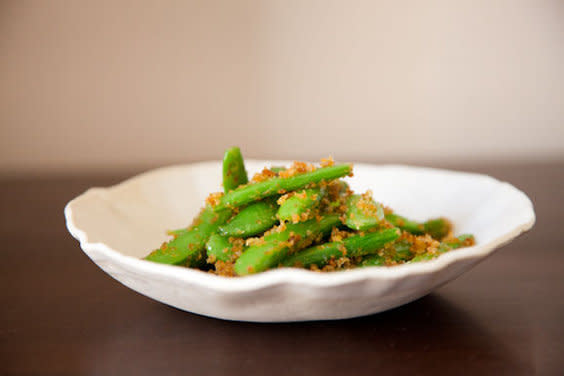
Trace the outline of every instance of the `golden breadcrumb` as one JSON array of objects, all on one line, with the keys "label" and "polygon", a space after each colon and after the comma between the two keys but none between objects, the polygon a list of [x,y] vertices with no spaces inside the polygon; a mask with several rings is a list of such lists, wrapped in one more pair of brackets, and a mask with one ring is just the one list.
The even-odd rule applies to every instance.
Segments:
[{"label": "golden breadcrumb", "polygon": [[320,162],[320,166],[322,167],[326,167],[333,166],[335,163],[332,157],[333,156],[330,156],[326,158],[322,158]]},{"label": "golden breadcrumb", "polygon": [[305,173],[314,171],[316,169],[314,165],[310,163],[302,162],[298,161],[294,161],[293,163],[288,169],[280,171],[279,174],[280,177],[286,178]]},{"label": "golden breadcrumb", "polygon": [[261,172],[257,173],[255,173],[252,179],[252,182],[261,182],[272,178],[277,176],[277,174],[273,171],[267,168],[264,168]]},{"label": "golden breadcrumb", "polygon": [[213,207],[218,205],[221,198],[225,194],[222,192],[213,192],[215,193],[210,193],[210,194],[206,199],[206,203],[211,206]]}]

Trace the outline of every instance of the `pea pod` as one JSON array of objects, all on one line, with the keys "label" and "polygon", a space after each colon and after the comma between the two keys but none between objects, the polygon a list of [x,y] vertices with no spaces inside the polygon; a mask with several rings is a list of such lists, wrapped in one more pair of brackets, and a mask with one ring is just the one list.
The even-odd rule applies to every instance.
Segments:
[{"label": "pea pod", "polygon": [[224,192],[226,193],[236,188],[240,185],[248,183],[248,178],[242,155],[238,147],[231,147],[225,151],[223,162],[223,182]]},{"label": "pea pod", "polygon": [[351,257],[362,256],[376,252],[386,245],[386,244],[395,240],[399,237],[400,232],[397,228],[393,228],[367,234],[350,236],[341,242],[331,242],[311,247],[296,253],[295,253],[282,262],[284,266],[295,266],[308,267],[312,265],[323,266],[333,260],[344,256]]},{"label": "pea pod", "polygon": [[339,217],[335,215],[324,216],[320,221],[314,219],[296,224],[287,224],[285,229],[279,232],[273,232],[263,237],[263,242],[249,247],[243,253],[237,260],[234,265],[234,269],[237,275],[244,275],[256,273],[275,267],[289,254],[305,247],[310,244],[313,239],[321,235],[325,235],[329,233],[333,227],[340,223]]},{"label": "pea pod", "polygon": [[244,208],[227,223],[218,228],[218,232],[223,236],[242,237],[244,238],[257,235],[265,231],[274,226],[277,222],[276,214],[278,210],[278,207],[274,199],[266,199],[268,200],[259,201]]},{"label": "pea pod", "polygon": [[201,212],[193,225],[185,231],[180,233],[173,239],[159,248],[150,253],[145,259],[153,262],[178,265],[183,264],[190,267],[196,267],[205,263],[205,245],[209,237],[217,230],[218,226],[224,223],[231,215],[231,210],[225,210],[218,212],[214,211],[210,206],[206,206]]},{"label": "pea pod", "polygon": [[213,208],[216,210],[222,210],[231,207],[238,207],[261,199],[279,194],[304,188],[308,185],[339,178],[350,174],[352,170],[352,166],[347,164],[338,165],[321,168],[313,171],[289,177],[276,177],[260,182],[240,187],[233,190],[227,193],[219,199],[219,203]]},{"label": "pea pod", "polygon": [[278,209],[277,216],[281,221],[290,221],[294,223],[300,222],[311,218],[315,212],[315,209],[319,206],[323,193],[320,188],[312,188],[310,189],[306,189],[302,191],[297,191],[283,202]]},{"label": "pea pod", "polygon": [[346,203],[347,207],[345,224],[353,230],[364,231],[379,225],[379,224],[384,218],[384,213],[382,205],[374,201],[371,197],[367,197],[364,195],[353,194],[347,198]]}]

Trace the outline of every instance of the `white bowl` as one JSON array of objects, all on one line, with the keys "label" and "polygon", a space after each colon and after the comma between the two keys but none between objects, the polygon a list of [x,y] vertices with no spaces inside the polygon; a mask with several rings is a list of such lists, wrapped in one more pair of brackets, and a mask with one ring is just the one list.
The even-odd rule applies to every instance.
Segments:
[{"label": "white bowl", "polygon": [[[353,178],[347,179],[355,191],[372,190],[375,198],[404,215],[418,220],[445,215],[454,221],[456,233],[473,233],[478,243],[472,247],[451,251],[431,261],[390,267],[371,267],[331,273],[319,273],[298,269],[282,268],[242,278],[227,278],[188,268],[158,264],[140,259],[168,238],[164,231],[189,225],[208,193],[220,190],[221,162],[205,162],[194,164],[162,168],[145,173],[110,188],[93,188],[68,203],[64,211],[68,230],[80,243],[83,250],[100,268],[125,285],[142,294],[183,310],[223,319],[264,322],[340,319],[366,315],[390,309],[417,299],[465,272],[492,253],[496,249],[532,227],[535,219],[532,203],[525,194],[511,185],[483,175],[409,166],[355,164]],[[251,174],[266,165],[280,165],[288,161],[265,161],[247,160],[247,168]]]}]

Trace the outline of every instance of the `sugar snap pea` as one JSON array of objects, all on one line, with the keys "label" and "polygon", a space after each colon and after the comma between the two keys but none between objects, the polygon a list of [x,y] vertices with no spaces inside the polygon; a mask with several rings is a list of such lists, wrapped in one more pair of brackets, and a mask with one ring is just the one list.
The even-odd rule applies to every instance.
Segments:
[{"label": "sugar snap pea", "polygon": [[243,186],[235,189],[227,193],[219,199],[219,203],[213,209],[220,210],[231,207],[238,207],[263,198],[303,188],[310,184],[331,180],[351,174],[352,166],[348,164],[341,164],[322,168],[309,172],[289,177],[276,177],[260,182]]},{"label": "sugar snap pea", "polygon": [[275,267],[290,253],[306,247],[315,238],[329,233],[333,227],[340,223],[338,215],[328,215],[319,220],[315,219],[295,224],[287,224],[285,228],[279,232],[275,231],[263,237],[263,242],[249,246],[237,260],[234,265],[234,269],[237,275],[244,275],[256,273]]},{"label": "sugar snap pea", "polygon": [[244,208],[227,223],[219,227],[218,231],[221,235],[226,236],[242,237],[244,238],[257,235],[267,230],[276,224],[277,222],[276,214],[278,210],[278,206],[276,203],[275,198],[269,198],[264,200],[253,203]]},{"label": "sugar snap pea", "polygon": [[312,188],[310,189],[305,189],[302,191],[296,191],[293,195],[289,197],[282,203],[281,203],[276,216],[282,221],[290,221],[294,223],[306,220],[311,218],[315,212],[315,210],[318,206],[325,191],[318,188]]},{"label": "sugar snap pea", "polygon": [[347,202],[346,203],[347,207],[345,224],[350,228],[354,230],[364,231],[379,225],[384,217],[384,213],[382,205],[374,201],[370,196],[354,194],[347,198]]},{"label": "sugar snap pea", "polygon": [[216,231],[219,225],[223,224],[231,215],[231,210],[214,211],[212,207],[208,205],[203,209],[193,225],[184,232],[180,233],[173,239],[152,252],[144,258],[147,260],[160,263],[178,265],[183,264],[190,267],[195,267],[204,263],[205,259],[205,245],[210,235]]},{"label": "sugar snap pea", "polygon": [[231,147],[225,151],[223,162],[223,182],[224,192],[226,193],[236,188],[240,185],[248,183],[248,178],[242,155],[238,147]]},{"label": "sugar snap pea", "polygon": [[400,234],[399,230],[395,228],[392,228],[362,235],[354,235],[347,238],[340,242],[331,242],[311,247],[293,254],[282,262],[283,266],[293,266],[308,267],[312,265],[323,266],[333,260],[344,256],[351,257],[362,256],[376,252],[388,243],[397,239]]}]

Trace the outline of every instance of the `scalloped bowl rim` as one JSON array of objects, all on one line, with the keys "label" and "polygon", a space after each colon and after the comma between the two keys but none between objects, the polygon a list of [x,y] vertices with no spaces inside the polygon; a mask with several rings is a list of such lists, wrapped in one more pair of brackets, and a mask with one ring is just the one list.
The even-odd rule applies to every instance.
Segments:
[{"label": "scalloped bowl rim", "polygon": [[[94,192],[110,190],[145,178],[149,175],[160,173],[173,169],[217,164],[219,161],[204,161],[193,163],[168,166],[150,170],[125,180],[115,185],[103,188],[91,188],[67,203],[64,210],[67,227],[72,236],[78,240],[83,251],[88,254],[93,251],[98,251],[111,260],[137,271],[172,278],[221,292],[249,292],[288,283],[316,287],[329,287],[358,282],[368,279],[398,280],[410,275],[430,274],[444,268],[451,264],[463,259],[485,258],[501,246],[509,242],[521,234],[531,229],[535,222],[535,214],[531,200],[522,192],[509,183],[502,182],[488,175],[442,169],[396,164],[375,164],[353,163],[357,166],[370,167],[402,168],[463,174],[490,179],[518,192],[528,202],[529,214],[526,221],[488,242],[450,252],[430,261],[386,267],[370,267],[354,269],[338,272],[322,273],[296,268],[279,268],[248,276],[233,278],[220,276],[195,269],[157,263],[125,255],[103,243],[97,242],[89,242],[87,233],[76,226],[73,220],[73,204],[85,198]],[[286,163],[289,161],[266,161],[249,159],[248,162],[266,162],[276,164]]]}]

